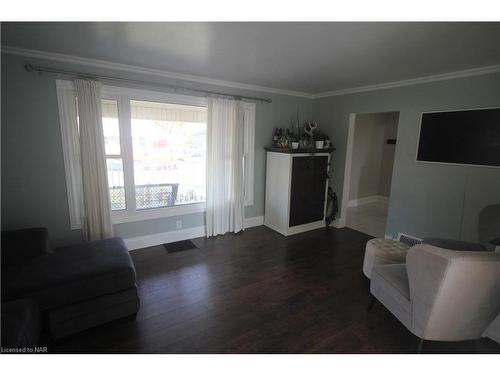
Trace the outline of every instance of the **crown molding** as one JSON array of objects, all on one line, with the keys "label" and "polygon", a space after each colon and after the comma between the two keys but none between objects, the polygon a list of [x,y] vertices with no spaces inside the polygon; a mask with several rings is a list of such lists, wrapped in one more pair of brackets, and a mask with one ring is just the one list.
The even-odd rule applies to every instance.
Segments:
[{"label": "crown molding", "polygon": [[446,80],[456,79],[489,74],[500,73],[500,65],[489,66],[457,71],[435,75],[425,76],[412,79],[391,82],[358,87],[352,88],[335,90],[321,93],[314,95],[314,99],[324,98],[334,96],[353,94],[371,91],[401,87],[422,84]]},{"label": "crown molding", "polygon": [[346,95],[428,83],[439,81],[483,75],[489,74],[500,73],[500,65],[495,65],[451,72],[435,75],[424,76],[411,79],[378,84],[329,91],[315,94],[303,92],[280,89],[237,82],[214,79],[193,75],[170,72],[165,70],[154,69],[102,60],[80,57],[76,56],[23,48],[8,46],[1,46],[1,52],[3,53],[63,63],[80,65],[131,73],[136,73],[160,77],[223,87],[291,96],[300,97],[310,99],[317,99],[335,96]]},{"label": "crown molding", "polygon": [[164,70],[148,68],[96,59],[87,58],[71,55],[50,52],[9,46],[2,46],[1,51],[3,53],[63,63],[80,65],[131,73],[137,73],[152,76],[218,86],[223,87],[253,91],[269,93],[313,99],[314,95],[309,93],[273,88],[269,87],[215,79],[199,76],[172,72]]}]

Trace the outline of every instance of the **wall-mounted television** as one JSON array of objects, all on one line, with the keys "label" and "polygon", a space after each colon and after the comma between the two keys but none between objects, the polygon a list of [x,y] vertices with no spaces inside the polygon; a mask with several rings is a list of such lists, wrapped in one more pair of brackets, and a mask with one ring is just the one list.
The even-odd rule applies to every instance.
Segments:
[{"label": "wall-mounted television", "polygon": [[497,167],[500,167],[500,108],[487,108],[485,109],[473,109],[422,113],[419,141],[417,151],[417,161]]}]

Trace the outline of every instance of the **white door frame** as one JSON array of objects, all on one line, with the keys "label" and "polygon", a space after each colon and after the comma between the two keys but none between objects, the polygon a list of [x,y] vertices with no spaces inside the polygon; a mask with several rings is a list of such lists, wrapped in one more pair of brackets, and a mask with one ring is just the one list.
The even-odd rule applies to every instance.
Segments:
[{"label": "white door frame", "polygon": [[[349,199],[351,180],[351,172],[353,155],[354,141],[354,136],[356,120],[357,113],[350,113],[349,117],[348,132],[346,150],[345,165],[343,186],[340,215],[338,219],[334,223],[335,227],[342,228],[346,226],[347,213],[347,209],[349,205]],[[400,113],[399,109],[398,111],[394,111],[374,112],[372,113],[381,113],[396,112]],[[398,119],[398,134],[399,132],[399,117]],[[393,162],[393,166],[394,168],[395,159]],[[393,167],[392,173],[394,173],[394,169]]]},{"label": "white door frame", "polygon": [[354,134],[356,118],[356,113],[351,113],[349,116],[348,134],[347,139],[346,151],[345,164],[343,185],[340,216],[336,221],[335,226],[338,228],[342,228],[346,226],[347,206],[348,208],[350,186],[351,180],[351,172],[353,152]]}]

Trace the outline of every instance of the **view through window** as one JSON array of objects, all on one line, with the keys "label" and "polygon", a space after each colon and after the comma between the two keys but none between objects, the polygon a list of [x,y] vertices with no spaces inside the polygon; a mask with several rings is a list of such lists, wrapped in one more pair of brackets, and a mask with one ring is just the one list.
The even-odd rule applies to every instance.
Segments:
[{"label": "view through window", "polygon": [[[205,201],[206,131],[206,108],[166,103],[130,100],[133,174],[135,206],[136,210],[168,207]],[[123,158],[120,140],[120,129],[117,100],[102,100],[103,132],[104,133],[111,207],[115,211],[127,209]]]},{"label": "view through window", "polygon": [[130,101],[131,109],[131,120],[136,208],[143,209],[164,207],[201,202],[205,202],[206,130],[206,108],[162,103],[138,101]]}]

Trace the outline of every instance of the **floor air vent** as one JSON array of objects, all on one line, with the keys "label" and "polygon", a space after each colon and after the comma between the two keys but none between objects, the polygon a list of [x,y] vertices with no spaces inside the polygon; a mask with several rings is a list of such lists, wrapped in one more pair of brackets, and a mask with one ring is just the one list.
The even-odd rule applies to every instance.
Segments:
[{"label": "floor air vent", "polygon": [[188,240],[182,240],[184,241],[180,241],[169,243],[163,244],[164,248],[166,249],[168,253],[172,253],[177,252],[194,249],[198,248],[197,247],[192,241]]},{"label": "floor air vent", "polygon": [[406,244],[410,246],[412,246],[423,243],[422,242],[422,239],[417,238],[403,233],[399,233],[397,239],[397,240]]}]

